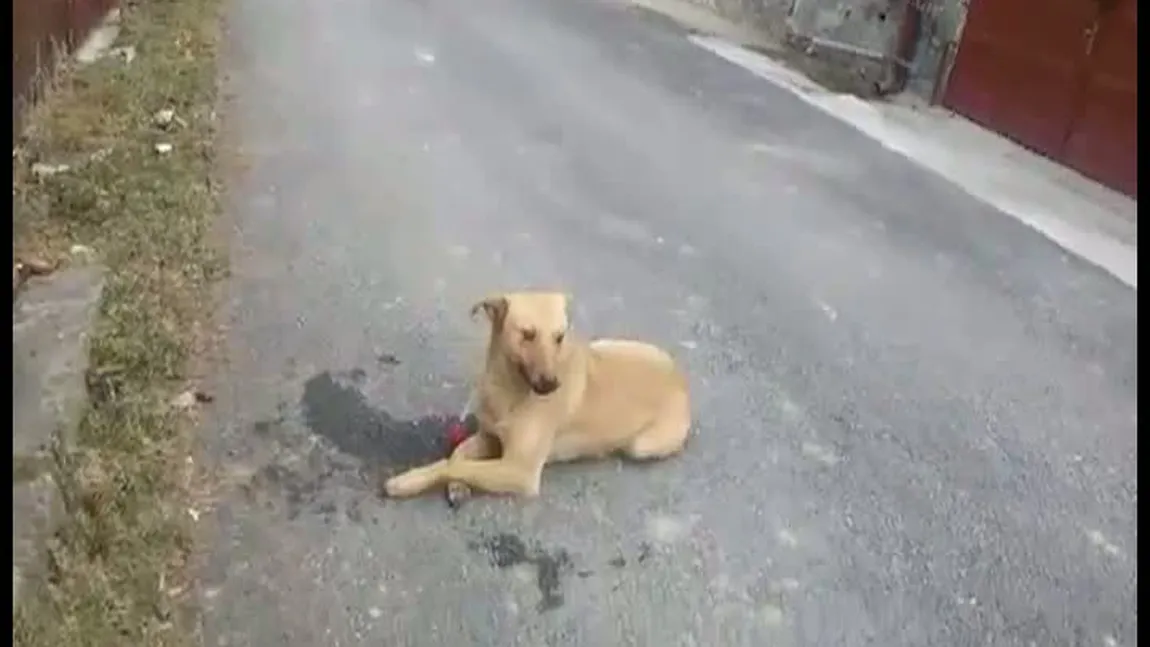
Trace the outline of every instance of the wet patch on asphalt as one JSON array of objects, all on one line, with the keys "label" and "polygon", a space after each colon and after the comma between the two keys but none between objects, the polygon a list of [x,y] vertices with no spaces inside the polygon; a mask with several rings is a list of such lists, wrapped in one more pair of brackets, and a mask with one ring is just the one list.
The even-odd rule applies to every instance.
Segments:
[{"label": "wet patch on asphalt", "polygon": [[353,370],[346,382],[338,379],[336,374],[326,371],[314,376],[305,384],[300,406],[305,424],[313,433],[326,439],[339,451],[377,468],[394,470],[431,462],[445,456],[449,449],[445,432],[452,419],[446,416],[429,416],[411,420],[397,419],[386,412],[370,405],[358,387],[360,370]]},{"label": "wet patch on asphalt", "polygon": [[[291,520],[305,512],[320,515],[331,524],[342,514],[351,523],[362,523],[366,516],[363,499],[378,497],[380,476],[439,459],[450,451],[446,434],[451,418],[444,416],[430,416],[409,420],[400,419],[368,403],[361,389],[369,376],[361,367],[344,371],[324,371],[313,376],[306,383],[297,408],[280,402],[274,414],[251,425],[251,438],[259,448],[251,453],[264,457],[249,462],[263,465],[252,471],[243,488],[249,499],[270,510],[280,510]],[[346,489],[359,493],[349,499]],[[336,489],[346,488],[342,496]]]}]

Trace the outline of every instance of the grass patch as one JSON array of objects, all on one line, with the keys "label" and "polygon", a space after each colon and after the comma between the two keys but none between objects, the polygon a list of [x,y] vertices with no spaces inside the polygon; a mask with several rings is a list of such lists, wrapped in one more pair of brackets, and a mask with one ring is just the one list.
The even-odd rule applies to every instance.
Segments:
[{"label": "grass patch", "polygon": [[[14,645],[54,647],[188,644],[189,628],[180,618],[180,591],[192,541],[187,509],[191,447],[188,421],[168,404],[206,340],[202,333],[211,309],[211,284],[222,275],[224,257],[213,243],[212,228],[219,210],[214,172],[216,134],[217,60],[222,0],[147,0],[124,7],[119,45],[135,45],[137,55],[130,63],[115,55],[80,69],[62,71],[42,103],[29,112],[26,132],[13,156],[15,252],[66,261],[76,244],[86,246],[109,270],[99,318],[90,340],[89,406],[73,447],[58,448],[52,466],[62,487],[70,519],[50,544],[48,578],[29,592],[14,618]],[[33,163],[69,165],[68,170],[46,175],[31,172]],[[157,123],[156,112],[173,109],[177,119],[166,128]],[[157,153],[158,143],[172,144],[171,153]]]}]

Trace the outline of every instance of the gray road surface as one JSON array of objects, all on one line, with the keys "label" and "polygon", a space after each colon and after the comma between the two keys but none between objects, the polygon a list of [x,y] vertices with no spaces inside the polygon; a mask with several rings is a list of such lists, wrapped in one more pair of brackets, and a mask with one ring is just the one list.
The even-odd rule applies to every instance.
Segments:
[{"label": "gray road surface", "polygon": [[[228,364],[220,368],[217,405],[202,435],[229,488],[203,528],[211,541],[203,563],[204,644],[241,646],[706,646],[1042,647],[1136,645],[1136,293],[949,185],[787,94],[689,44],[674,26],[610,2],[587,0],[235,0],[230,26],[231,126],[243,168],[232,191],[234,272],[228,299]],[[538,501],[479,500],[453,514],[438,497],[396,503],[378,499],[374,474],[435,452],[439,416],[461,408],[484,331],[466,317],[469,304],[487,291],[524,285],[563,286],[575,294],[575,322],[585,333],[649,338],[673,349],[692,373],[698,436],[679,460],[640,468],[611,462],[551,469]]]}]

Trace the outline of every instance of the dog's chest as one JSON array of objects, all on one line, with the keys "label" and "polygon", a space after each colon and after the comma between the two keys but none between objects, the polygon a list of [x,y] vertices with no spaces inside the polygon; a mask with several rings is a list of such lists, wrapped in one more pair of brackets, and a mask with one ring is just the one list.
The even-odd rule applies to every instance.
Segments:
[{"label": "dog's chest", "polygon": [[556,422],[558,427],[551,432],[557,435],[565,433],[564,415],[555,411],[552,405],[541,406],[537,403],[530,402],[530,395],[510,393],[502,390],[494,389],[489,392],[481,391],[479,397],[475,414],[478,420],[480,429],[505,441],[504,434],[508,431],[507,424],[525,407],[532,407],[532,417],[537,419],[541,418]]},{"label": "dog's chest", "polygon": [[489,433],[497,433],[498,424],[507,418],[520,399],[497,389],[486,389],[481,391],[477,409],[475,413],[482,428]]}]

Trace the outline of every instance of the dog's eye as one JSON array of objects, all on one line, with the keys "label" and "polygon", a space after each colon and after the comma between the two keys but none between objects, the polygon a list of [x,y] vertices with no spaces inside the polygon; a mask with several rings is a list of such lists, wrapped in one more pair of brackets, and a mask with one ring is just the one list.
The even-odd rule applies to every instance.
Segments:
[{"label": "dog's eye", "polygon": [[524,341],[529,342],[534,341],[537,333],[534,329],[525,329],[521,331],[522,337]]},{"label": "dog's eye", "polygon": [[565,333],[564,332],[560,332],[555,334],[554,338],[557,345],[562,343],[563,342],[565,337]]}]

